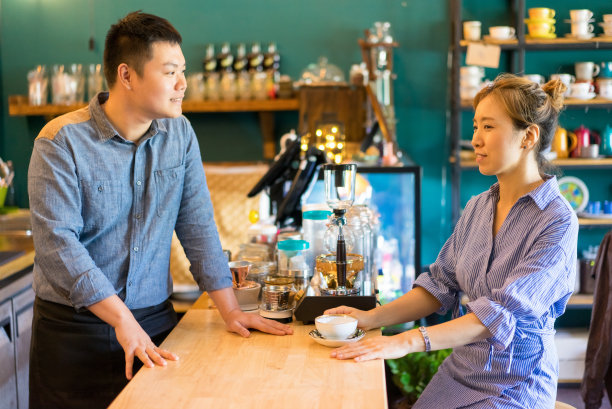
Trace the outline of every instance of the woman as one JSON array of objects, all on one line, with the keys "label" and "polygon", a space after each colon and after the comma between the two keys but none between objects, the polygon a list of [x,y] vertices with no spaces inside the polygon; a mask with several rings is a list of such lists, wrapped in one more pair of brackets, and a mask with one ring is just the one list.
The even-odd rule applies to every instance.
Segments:
[{"label": "woman", "polygon": [[[412,352],[453,348],[453,352],[443,363],[413,408],[552,408],[555,402],[558,373],[558,359],[554,343],[554,321],[563,313],[574,286],[578,227],[577,219],[569,204],[560,194],[555,177],[545,174],[543,151],[549,147],[556,128],[559,113],[563,106],[564,85],[559,81],[552,81],[542,86],[520,77],[504,74],[478,93],[474,101],[475,113],[472,143],[480,173],[497,176],[498,183],[468,202],[458,223],[429,272],[418,277],[414,289],[395,301],[371,311],[362,311],[347,307],[332,309],[326,313],[346,313],[356,317],[361,328],[368,329],[416,320],[435,312],[453,311],[453,319],[440,325],[412,330],[393,336],[374,338],[333,350],[332,358],[360,360],[398,358]],[[460,294],[467,296],[466,315],[460,313]]]}]

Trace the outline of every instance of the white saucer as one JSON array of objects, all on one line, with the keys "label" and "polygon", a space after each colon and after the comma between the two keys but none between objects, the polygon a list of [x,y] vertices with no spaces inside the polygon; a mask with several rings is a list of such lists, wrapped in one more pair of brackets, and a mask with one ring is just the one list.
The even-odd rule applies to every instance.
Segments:
[{"label": "white saucer", "polygon": [[586,35],[582,36],[576,36],[570,33],[568,33],[564,35],[567,38],[571,38],[579,40],[585,40],[593,38],[595,34],[594,33],[590,33]]},{"label": "white saucer", "polygon": [[192,301],[197,299],[202,293],[197,284],[179,284],[173,283],[173,293],[171,294],[171,298],[178,300],[188,301]]},{"label": "white saucer", "polygon": [[598,95],[594,92],[590,92],[592,93],[588,93],[585,97],[579,97],[572,95],[570,95],[570,99],[571,98],[582,100],[589,100],[594,98]]},{"label": "white saucer", "polygon": [[595,21],[595,19],[594,18],[590,18],[590,19],[585,21],[583,20],[574,20],[576,21],[569,19],[564,19],[564,22],[569,23],[582,23],[586,22],[587,23],[591,23]]},{"label": "white saucer", "polygon": [[314,330],[310,331],[309,336],[318,343],[325,346],[330,347],[339,347],[351,343],[359,341],[360,339],[364,337],[365,333],[362,329],[358,329],[353,335],[348,338],[343,340],[327,339],[322,336],[315,328]]}]

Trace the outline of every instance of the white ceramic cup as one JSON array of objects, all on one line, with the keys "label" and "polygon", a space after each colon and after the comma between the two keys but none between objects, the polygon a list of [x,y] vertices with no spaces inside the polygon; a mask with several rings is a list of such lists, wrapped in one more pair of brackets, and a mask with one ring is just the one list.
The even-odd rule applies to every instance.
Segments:
[{"label": "white ceramic cup", "polygon": [[545,77],[539,74],[525,74],[527,75],[523,75],[523,77],[528,79],[533,82],[540,84],[544,84],[545,82]]},{"label": "white ceramic cup", "polygon": [[472,77],[476,77],[480,78],[484,77],[484,68],[480,66],[479,66],[469,65],[471,66],[466,66],[460,67],[460,74],[461,78]]},{"label": "white ceramic cup", "polygon": [[506,26],[494,26],[489,28],[489,33],[491,38],[498,40],[505,40],[513,38],[515,34],[515,30],[514,27]]},{"label": "white ceramic cup", "polygon": [[315,318],[315,326],[318,331],[324,338],[340,340],[346,339],[356,332],[358,322],[356,318],[343,314],[333,314],[329,315],[323,315]]},{"label": "white ceramic cup", "polygon": [[570,10],[570,16],[572,21],[587,21],[593,17],[593,12],[587,9],[577,9],[573,10]]},{"label": "white ceramic cup", "polygon": [[597,81],[599,91],[599,95],[603,98],[610,99],[612,99],[612,79],[610,78],[599,78]]},{"label": "white ceramic cup", "polygon": [[594,26],[593,25],[588,23],[588,21],[572,21],[571,26],[571,34],[576,37],[586,37],[590,35],[593,31],[594,30]]},{"label": "white ceramic cup", "polygon": [[576,78],[572,75],[568,73],[559,73],[557,74],[552,74],[550,78],[552,80],[560,80],[567,88],[566,92],[564,94],[567,98],[571,93],[571,84],[575,82]]},{"label": "white ceramic cup", "polygon": [[604,14],[602,18],[605,23],[612,23],[612,14]]},{"label": "white ceramic cup", "polygon": [[577,81],[592,81],[593,77],[599,74],[600,69],[598,65],[593,62],[575,62],[575,75]]},{"label": "white ceramic cup", "polygon": [[476,41],[480,40],[481,36],[481,21],[465,21],[463,24],[464,39],[468,41]]},{"label": "white ceramic cup", "polygon": [[593,84],[589,82],[577,82],[570,85],[571,91],[571,97],[581,99],[587,99],[594,90]]}]

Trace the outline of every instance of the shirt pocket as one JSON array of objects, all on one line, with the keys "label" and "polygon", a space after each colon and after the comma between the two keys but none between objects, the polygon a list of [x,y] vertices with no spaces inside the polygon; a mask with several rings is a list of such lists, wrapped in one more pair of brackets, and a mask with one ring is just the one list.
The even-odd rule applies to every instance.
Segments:
[{"label": "shirt pocket", "polygon": [[82,215],[84,227],[100,229],[107,228],[116,223],[120,213],[122,194],[122,187],[121,183],[115,180],[95,180],[91,181],[81,181],[83,195],[82,210]]},{"label": "shirt pocket", "polygon": [[185,166],[183,165],[177,167],[154,171],[155,185],[157,205],[156,204],[157,216],[162,217],[171,214],[178,214],[182,196],[184,182]]}]

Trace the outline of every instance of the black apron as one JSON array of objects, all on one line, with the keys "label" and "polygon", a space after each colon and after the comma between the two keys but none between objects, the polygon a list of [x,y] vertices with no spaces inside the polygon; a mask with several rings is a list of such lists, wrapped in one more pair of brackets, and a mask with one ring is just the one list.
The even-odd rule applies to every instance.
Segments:
[{"label": "black apron", "polygon": [[[34,305],[32,336],[30,355],[30,392],[29,405],[30,409],[73,408],[106,408],[125,386],[128,382],[125,376],[125,353],[116,338],[114,329],[89,311],[76,312],[74,308],[46,301],[36,297]],[[177,316],[170,302],[166,301],[156,306],[133,310],[132,314],[157,346],[161,343],[177,323]],[[138,358],[134,357],[133,374],[143,365]]]}]

